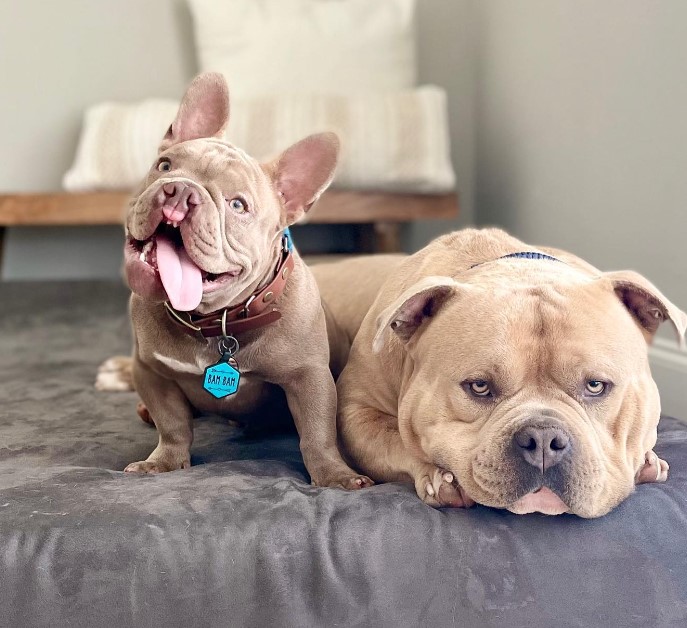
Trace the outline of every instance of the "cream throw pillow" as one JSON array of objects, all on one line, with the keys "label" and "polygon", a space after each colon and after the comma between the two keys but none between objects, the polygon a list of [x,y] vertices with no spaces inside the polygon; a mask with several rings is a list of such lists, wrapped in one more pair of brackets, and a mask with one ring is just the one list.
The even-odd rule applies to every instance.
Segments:
[{"label": "cream throw pillow", "polygon": [[195,40],[201,71],[218,71],[225,75],[231,87],[233,96],[249,96],[300,92],[348,94],[412,88],[416,83],[414,16],[415,0],[190,0],[195,27]]},{"label": "cream throw pillow", "polygon": [[[277,155],[291,144],[312,133],[333,130],[340,136],[342,146],[340,162],[334,183],[335,187],[362,190],[382,190],[402,192],[445,192],[454,188],[454,174],[451,166],[446,95],[439,87],[427,86],[411,90],[345,97],[334,95],[296,95],[247,99],[233,98],[227,140],[240,147],[256,158],[266,160]],[[148,100],[138,104],[103,103],[87,110],[75,162],[62,181],[68,191],[131,189],[141,180],[154,161],[160,140],[176,114],[178,102],[164,100]]]}]

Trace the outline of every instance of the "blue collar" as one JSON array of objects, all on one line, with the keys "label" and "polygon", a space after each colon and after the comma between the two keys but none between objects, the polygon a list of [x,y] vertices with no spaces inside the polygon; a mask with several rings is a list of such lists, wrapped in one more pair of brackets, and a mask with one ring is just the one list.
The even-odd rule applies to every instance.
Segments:
[{"label": "blue collar", "polygon": [[528,251],[526,252],[518,252],[505,255],[497,259],[513,258],[536,259],[544,259],[552,261],[561,262],[556,258],[549,255],[537,252]]},{"label": "blue collar", "polygon": [[[537,252],[531,251],[527,251],[523,252],[517,252],[505,255],[490,261],[497,261],[502,259],[513,258],[544,260],[554,261],[562,263],[561,260],[549,255]],[[484,264],[488,262],[481,262],[471,266],[470,269],[471,269]]]},{"label": "blue collar", "polygon": [[293,241],[292,236],[288,227],[284,229],[282,237],[283,237],[284,247],[286,251],[291,252],[293,249]]}]

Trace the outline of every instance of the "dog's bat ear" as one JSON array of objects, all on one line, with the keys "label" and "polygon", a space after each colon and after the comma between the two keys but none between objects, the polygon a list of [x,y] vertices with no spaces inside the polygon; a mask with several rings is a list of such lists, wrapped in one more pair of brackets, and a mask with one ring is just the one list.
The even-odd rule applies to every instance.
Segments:
[{"label": "dog's bat ear", "polygon": [[442,276],[428,276],[417,282],[409,288],[380,314],[377,319],[377,331],[373,341],[373,350],[376,354],[381,350],[388,336],[392,332],[405,344],[411,339],[426,320],[435,315],[443,304],[456,292],[460,284],[450,277]]},{"label": "dog's bat ear", "polygon": [[159,149],[160,153],[173,145],[188,140],[202,138],[223,137],[229,120],[229,96],[227,84],[223,74],[210,72],[197,75],[189,86],[183,97],[175,119],[169,128],[162,141]]},{"label": "dog's bat ear", "polygon": [[679,345],[684,346],[685,333],[687,329],[687,314],[681,310],[670,301],[650,282],[636,271],[615,271],[604,274],[604,278],[609,279],[616,294],[641,327],[652,337],[662,322],[668,320],[672,323],[677,335]]},{"label": "dog's bat ear", "polygon": [[272,174],[276,189],[281,199],[286,215],[286,224],[290,225],[299,220],[310,208],[331,183],[334,177],[340,146],[338,138],[334,133],[322,133],[309,136],[293,145],[285,151],[275,160],[264,168]]}]

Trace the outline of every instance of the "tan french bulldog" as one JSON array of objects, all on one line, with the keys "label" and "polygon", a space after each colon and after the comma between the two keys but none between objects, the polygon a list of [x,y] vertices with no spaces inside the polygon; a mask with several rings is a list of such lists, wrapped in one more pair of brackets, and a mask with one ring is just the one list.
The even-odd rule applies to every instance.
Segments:
[{"label": "tan french bulldog", "polygon": [[601,517],[627,497],[636,483],[666,481],[669,467],[653,453],[660,410],[659,395],[649,369],[647,348],[661,321],[670,320],[682,340],[687,326],[687,317],[641,275],[631,271],[603,273],[571,254],[551,249],[534,249],[500,230],[464,230],[441,237],[419,252],[397,263],[356,335],[347,365],[338,381],[340,437],[352,464],[377,481],[411,480],[420,499],[433,506],[471,506],[474,502],[515,512],[574,513],[583,517]]},{"label": "tan french bulldog", "polygon": [[335,425],[336,389],[330,369],[325,316],[315,280],[285,236],[283,230],[303,216],[331,182],[338,155],[338,139],[332,134],[313,135],[294,145],[271,163],[261,164],[222,138],[229,118],[228,90],[222,75],[210,73],[198,76],[186,91],[175,120],[161,143],[158,157],[129,206],[126,222],[125,274],[132,291],[130,310],[135,342],[132,372],[134,385],[159,433],[159,444],[146,460],[132,463],[124,470],[137,473],[160,473],[189,467],[194,413],[198,411],[243,418],[288,404],[300,437],[302,456],[314,484],[356,489],[372,482],[345,465],[337,449]]}]

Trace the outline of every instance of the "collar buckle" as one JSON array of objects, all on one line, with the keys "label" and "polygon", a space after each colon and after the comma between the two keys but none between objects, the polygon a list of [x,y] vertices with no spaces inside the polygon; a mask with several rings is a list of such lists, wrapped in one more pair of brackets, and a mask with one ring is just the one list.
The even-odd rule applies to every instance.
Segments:
[{"label": "collar buckle", "polygon": [[249,298],[244,305],[242,310],[239,316],[242,318],[248,318],[249,314],[249,308],[250,306],[256,298],[257,294],[253,293]]}]

